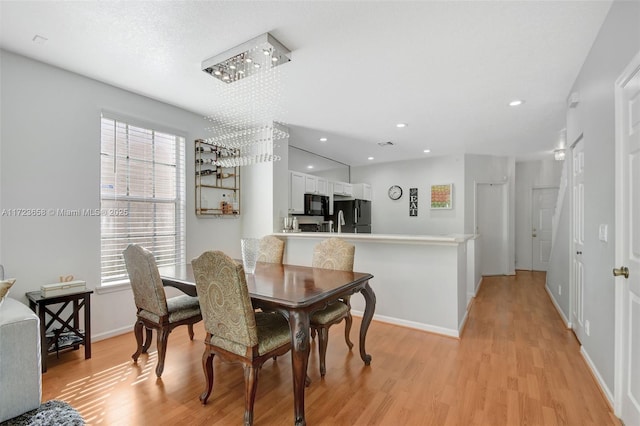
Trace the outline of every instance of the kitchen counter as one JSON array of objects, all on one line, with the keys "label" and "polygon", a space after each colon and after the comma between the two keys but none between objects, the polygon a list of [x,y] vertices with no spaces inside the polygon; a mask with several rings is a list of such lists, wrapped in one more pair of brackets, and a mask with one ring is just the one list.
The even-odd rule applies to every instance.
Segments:
[{"label": "kitchen counter", "polygon": [[435,235],[416,235],[394,234],[363,234],[327,232],[288,232],[286,233],[275,233],[272,235],[282,238],[326,238],[335,237],[350,240],[367,242],[378,242],[419,243],[442,244],[460,244],[477,237],[472,234],[457,234]]},{"label": "kitchen counter", "polygon": [[[354,271],[371,273],[374,277],[370,282],[377,296],[376,313],[373,319],[455,337],[459,337],[467,317],[467,307],[480,284],[479,261],[476,242],[479,237],[475,235],[458,234],[438,235],[364,234],[315,232],[289,232],[272,234],[285,241],[284,263],[310,266],[315,245],[330,237],[341,238],[355,246]],[[353,313],[357,315],[364,310],[364,301],[357,295],[351,299]]]}]

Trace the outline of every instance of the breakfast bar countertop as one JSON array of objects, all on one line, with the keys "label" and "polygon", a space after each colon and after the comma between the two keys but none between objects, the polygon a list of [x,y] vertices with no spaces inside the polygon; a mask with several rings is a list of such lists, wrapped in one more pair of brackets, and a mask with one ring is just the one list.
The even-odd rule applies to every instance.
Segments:
[{"label": "breakfast bar countertop", "polygon": [[440,244],[459,244],[471,239],[475,239],[478,235],[470,234],[454,234],[432,235],[387,234],[365,234],[326,232],[281,232],[272,234],[278,237],[284,237],[288,239],[305,239],[337,237],[347,240],[353,240],[365,242],[411,243]]}]

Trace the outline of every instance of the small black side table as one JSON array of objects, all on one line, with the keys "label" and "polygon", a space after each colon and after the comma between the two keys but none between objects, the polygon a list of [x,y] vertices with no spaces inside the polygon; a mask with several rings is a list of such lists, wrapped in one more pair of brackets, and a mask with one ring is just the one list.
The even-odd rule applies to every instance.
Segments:
[{"label": "small black side table", "polygon": [[[90,296],[92,289],[51,297],[42,297],[41,292],[37,291],[26,293],[30,308],[37,313],[40,319],[41,347],[42,372],[47,372],[47,357],[49,353],[71,348],[78,349],[80,344],[84,345],[85,353],[85,359],[91,358],[91,332],[90,309]],[[79,314],[81,309],[84,309],[84,332],[80,327]],[[72,303],[72,311],[66,315],[65,310]],[[60,304],[61,306],[51,310],[48,305]],[[48,330],[58,323],[59,327]]]}]

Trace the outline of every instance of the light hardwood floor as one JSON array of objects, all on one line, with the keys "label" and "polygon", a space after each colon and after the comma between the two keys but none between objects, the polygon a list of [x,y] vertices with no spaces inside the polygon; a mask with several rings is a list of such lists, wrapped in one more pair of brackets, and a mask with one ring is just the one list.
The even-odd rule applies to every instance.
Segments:
[{"label": "light hardwood floor", "polygon": [[[619,425],[581,356],[578,343],[571,331],[566,330],[544,289],[544,273],[520,272],[514,277],[486,277],[470,309],[467,326],[460,340],[374,321],[369,330],[366,349],[373,357],[371,366],[365,367],[358,354],[357,343],[351,353],[344,342],[342,325],[331,327],[326,378],[320,379],[317,351],[317,343],[313,343],[309,366],[312,383],[306,392],[306,418],[310,425]],[[99,425],[242,425],[244,389],[242,366],[222,364],[216,358],[214,391],[206,407],[197,398],[205,386],[201,365],[203,329],[200,323],[196,328],[196,340],[189,342],[186,327],[177,329],[170,335],[164,373],[161,380],[155,380],[156,354],[142,355],[136,366],[129,357],[135,350],[135,340],[132,333],[94,343],[92,360],[83,360],[82,350],[49,357],[49,371],[43,375],[43,400],[63,399],[78,409],[90,424]],[[289,354],[274,361],[267,361],[260,373],[254,415],[254,425],[285,425],[293,423],[292,383]],[[358,318],[354,318],[353,341],[357,342]]]}]

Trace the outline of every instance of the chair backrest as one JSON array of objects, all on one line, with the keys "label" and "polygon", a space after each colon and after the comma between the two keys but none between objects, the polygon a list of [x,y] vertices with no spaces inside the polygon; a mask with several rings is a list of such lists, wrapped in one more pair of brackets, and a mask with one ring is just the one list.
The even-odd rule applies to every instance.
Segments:
[{"label": "chair backrest", "polygon": [[319,268],[348,271],[352,271],[353,267],[355,250],[355,246],[344,241],[338,238],[332,237],[321,242],[315,246],[313,255],[312,266]]},{"label": "chair backrest", "polygon": [[276,237],[268,235],[262,238],[260,242],[259,253],[257,261],[262,262],[282,264],[284,251],[284,241],[283,241]]},{"label": "chair backrest", "polygon": [[168,311],[165,292],[161,278],[158,271],[156,262],[152,253],[143,247],[134,244],[130,244],[123,252],[125,262],[134,296],[136,307],[160,316],[168,315]]},{"label": "chair backrest", "polygon": [[214,336],[218,337],[237,343],[246,347],[254,347],[258,342],[257,331],[254,312],[249,295],[243,266],[232,259],[221,251],[207,251],[192,261],[200,307],[206,331]]}]

